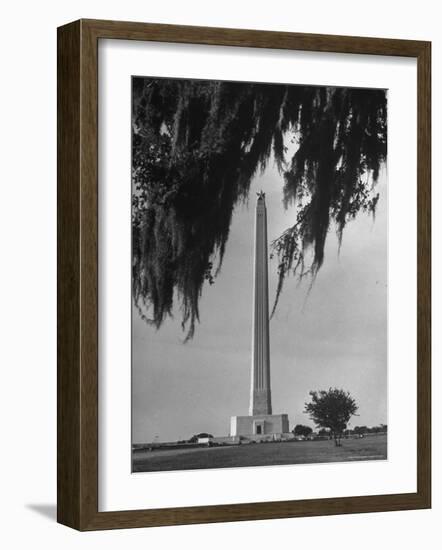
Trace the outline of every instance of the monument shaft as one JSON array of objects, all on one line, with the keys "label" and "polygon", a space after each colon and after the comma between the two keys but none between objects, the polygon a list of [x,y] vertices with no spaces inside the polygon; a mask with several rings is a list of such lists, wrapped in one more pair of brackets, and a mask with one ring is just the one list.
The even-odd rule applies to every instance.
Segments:
[{"label": "monument shaft", "polygon": [[267,217],[264,192],[258,193],[255,218],[255,246],[254,269],[254,301],[252,358],[251,373],[251,387],[249,415],[272,415],[270,380],[270,357],[269,332],[268,275],[267,226]]},{"label": "monument shaft", "polygon": [[270,380],[269,314],[268,285],[267,218],[264,192],[259,192],[256,206],[255,223],[254,289],[253,330],[251,376],[251,386],[249,412],[248,416],[231,416],[230,435],[240,443],[242,438],[251,441],[274,440],[285,437],[289,432],[288,414],[272,414]]}]

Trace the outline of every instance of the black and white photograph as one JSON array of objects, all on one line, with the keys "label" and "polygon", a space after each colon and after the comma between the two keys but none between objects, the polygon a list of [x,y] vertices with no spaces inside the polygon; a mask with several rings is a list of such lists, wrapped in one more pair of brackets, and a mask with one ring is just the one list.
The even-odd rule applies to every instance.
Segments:
[{"label": "black and white photograph", "polygon": [[4,371],[2,399],[3,548],[59,550],[141,548],[219,550],[252,547],[257,550],[299,545],[315,550],[432,548],[441,531],[442,401],[434,390],[442,384],[442,356],[441,323],[442,235],[442,184],[441,147],[442,38],[438,5],[428,0],[398,5],[375,0],[360,8],[348,0],[305,2],[200,1],[120,2],[93,0],[61,3],[21,1],[4,5],[2,113],[3,159],[1,310],[3,314],[1,362]]},{"label": "black and white photograph", "polygon": [[387,288],[388,242],[387,111],[388,89],[183,79],[132,76],[132,473],[143,472],[386,460],[388,435]]}]

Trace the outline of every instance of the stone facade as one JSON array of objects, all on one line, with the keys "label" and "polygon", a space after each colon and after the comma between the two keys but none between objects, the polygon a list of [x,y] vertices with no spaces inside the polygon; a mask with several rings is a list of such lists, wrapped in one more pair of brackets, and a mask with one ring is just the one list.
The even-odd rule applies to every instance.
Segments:
[{"label": "stone facade", "polygon": [[248,437],[259,436],[263,436],[273,434],[284,434],[289,432],[289,423],[287,414],[276,414],[272,415],[262,415],[240,416],[235,416],[231,417],[230,436],[244,436]]}]

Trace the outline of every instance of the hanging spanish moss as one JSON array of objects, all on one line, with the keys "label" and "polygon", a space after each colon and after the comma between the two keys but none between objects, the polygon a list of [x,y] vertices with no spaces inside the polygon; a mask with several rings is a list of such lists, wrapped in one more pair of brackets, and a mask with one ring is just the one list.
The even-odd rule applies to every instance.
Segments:
[{"label": "hanging spanish moss", "polygon": [[[278,285],[274,305],[275,309],[287,275],[315,275],[323,262],[326,237],[333,221],[341,239],[347,221],[362,211],[374,212],[378,198],[374,188],[381,165],[386,157],[386,93],[381,90],[143,78],[133,78],[133,137],[132,141],[133,191],[132,225],[133,231],[133,299],[142,318],[159,328],[166,317],[172,315],[173,302],[177,299],[182,311],[182,326],[187,340],[192,337],[199,318],[198,304],[204,284],[213,284],[221,266],[235,205],[247,198],[253,177],[273,157],[281,175],[281,196],[286,207],[296,209],[296,222],[270,245],[278,260]],[[286,138],[296,140],[296,152],[287,158]],[[312,250],[310,265],[306,264],[307,250]]]}]

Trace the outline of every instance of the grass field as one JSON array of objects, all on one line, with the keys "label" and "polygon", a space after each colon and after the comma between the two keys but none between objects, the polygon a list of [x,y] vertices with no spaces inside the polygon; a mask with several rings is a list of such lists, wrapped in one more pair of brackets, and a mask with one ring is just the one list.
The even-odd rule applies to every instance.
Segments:
[{"label": "grass field", "polygon": [[356,439],[342,440],[342,446],[336,448],[333,441],[313,441],[251,444],[245,445],[203,448],[158,450],[151,452],[145,451],[133,453],[133,472],[161,471],[250,466],[259,466],[352,461],[373,460],[387,460],[387,435],[382,435]]}]

